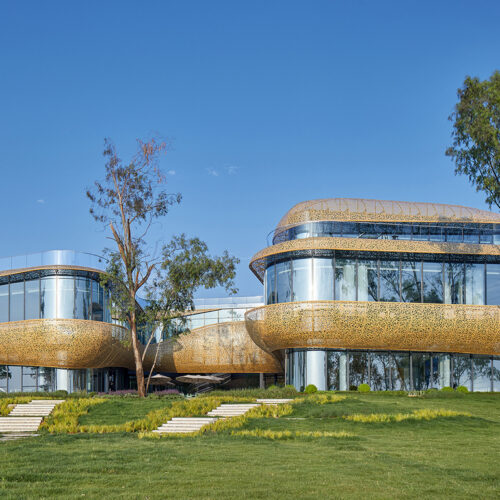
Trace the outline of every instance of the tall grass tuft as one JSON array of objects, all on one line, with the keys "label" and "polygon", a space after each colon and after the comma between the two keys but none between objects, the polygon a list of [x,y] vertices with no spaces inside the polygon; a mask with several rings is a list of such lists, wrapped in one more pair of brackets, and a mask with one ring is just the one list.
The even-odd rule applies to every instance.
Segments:
[{"label": "tall grass tuft", "polygon": [[467,412],[460,412],[442,409],[435,410],[429,409],[423,409],[421,410],[416,410],[411,413],[385,414],[384,413],[376,414],[355,414],[342,417],[349,421],[363,423],[388,423],[408,421],[427,421],[439,418],[446,418],[463,416],[468,417],[473,416]]}]

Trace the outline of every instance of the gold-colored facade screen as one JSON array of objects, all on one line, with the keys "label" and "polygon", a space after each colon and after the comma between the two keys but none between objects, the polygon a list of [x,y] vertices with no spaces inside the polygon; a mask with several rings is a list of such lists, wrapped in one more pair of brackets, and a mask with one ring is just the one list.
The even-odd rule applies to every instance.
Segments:
[{"label": "gold-colored facade screen", "polygon": [[251,337],[257,345],[270,352],[287,348],[320,348],[464,353],[490,355],[500,355],[500,306],[488,306],[405,303],[315,301],[274,304],[250,310],[246,315],[247,328]]}]

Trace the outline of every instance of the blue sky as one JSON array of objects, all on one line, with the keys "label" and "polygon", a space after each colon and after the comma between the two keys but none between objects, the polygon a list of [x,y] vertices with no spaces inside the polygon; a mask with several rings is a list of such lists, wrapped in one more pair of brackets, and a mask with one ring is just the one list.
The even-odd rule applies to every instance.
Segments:
[{"label": "blue sky", "polygon": [[[184,202],[154,229],[154,241],[182,232],[203,238],[215,254],[227,249],[241,259],[237,280],[241,295],[261,294],[261,285],[248,269],[249,258],[266,245],[266,236],[293,204],[307,199],[331,197],[357,197],[450,203],[486,208],[482,196],[469,186],[467,179],[454,176],[452,163],[443,154],[450,141],[451,124],[447,119],[456,101],[456,91],[467,74],[486,78],[500,66],[500,3],[495,1],[343,1],[122,1],[0,1],[0,122],[1,222],[0,257],[62,247],[99,253],[106,244],[106,234],[90,218],[84,189],[103,176],[102,138],[111,137],[124,158],[134,150],[136,138],[158,133],[168,139],[171,147],[163,162],[171,192],[182,192]],[[201,292],[200,296],[220,295],[221,291]]]}]

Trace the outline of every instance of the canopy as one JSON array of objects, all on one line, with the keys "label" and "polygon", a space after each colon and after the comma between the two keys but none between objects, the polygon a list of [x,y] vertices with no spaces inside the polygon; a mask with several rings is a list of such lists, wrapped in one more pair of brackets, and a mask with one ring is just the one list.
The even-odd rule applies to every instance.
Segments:
[{"label": "canopy", "polygon": [[179,382],[196,384],[203,383],[220,383],[223,381],[219,377],[208,375],[185,375],[176,378],[176,381]]},{"label": "canopy", "polygon": [[169,377],[164,375],[159,374],[153,375],[150,380],[150,385],[170,385],[172,381],[173,380]]}]

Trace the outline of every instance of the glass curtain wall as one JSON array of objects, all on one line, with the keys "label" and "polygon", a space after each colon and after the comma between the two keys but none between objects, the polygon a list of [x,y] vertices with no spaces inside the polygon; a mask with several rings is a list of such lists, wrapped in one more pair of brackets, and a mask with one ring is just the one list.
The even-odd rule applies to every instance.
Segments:
[{"label": "glass curtain wall", "polygon": [[110,297],[109,292],[102,287],[95,279],[71,276],[44,276],[36,279],[20,280],[0,285],[0,322],[18,321],[42,318],[47,319],[61,318],[66,319],[82,319],[98,321],[112,322],[111,311],[109,305]]},{"label": "glass curtain wall", "polygon": [[322,300],[356,301],[410,302],[483,305],[483,304],[500,305],[500,263],[491,264],[417,261],[396,261],[343,258],[312,257],[287,260],[269,266],[265,272],[265,294],[266,304],[295,301]]},{"label": "glass curtain wall", "polygon": [[[426,390],[432,388],[454,387],[463,386],[474,392],[500,391],[500,357],[455,354],[411,352],[413,353],[369,351],[349,351],[290,349],[286,352],[287,360],[287,383],[292,384],[299,390],[312,382],[316,384],[313,379],[326,378],[326,389],[331,390],[354,390],[362,383],[369,384],[372,390]],[[326,371],[325,376],[317,377]]]}]

